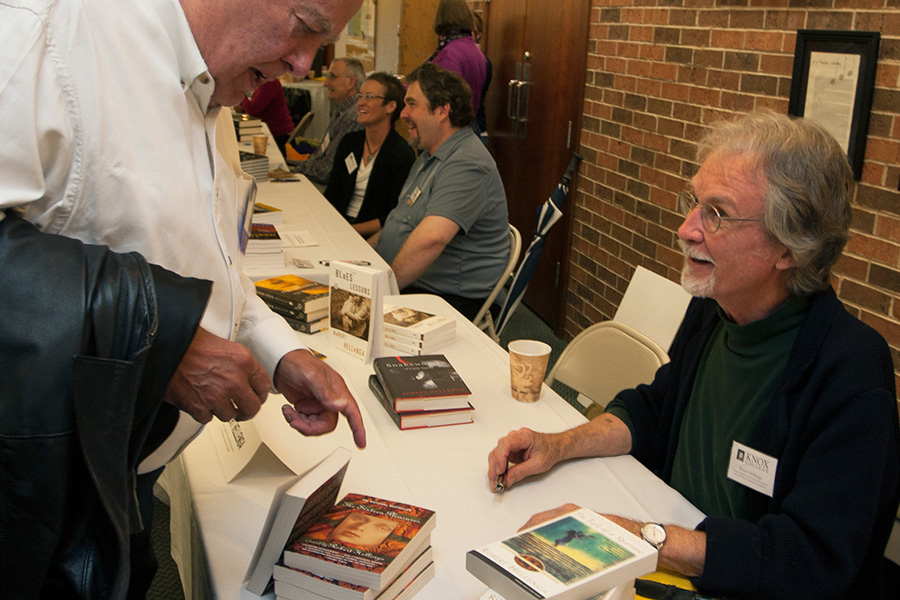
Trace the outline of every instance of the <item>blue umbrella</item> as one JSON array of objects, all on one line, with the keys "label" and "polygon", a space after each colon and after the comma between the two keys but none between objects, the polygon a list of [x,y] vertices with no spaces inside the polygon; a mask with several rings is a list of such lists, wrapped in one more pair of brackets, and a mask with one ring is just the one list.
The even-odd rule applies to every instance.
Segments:
[{"label": "blue umbrella", "polygon": [[500,334],[520,302],[534,273],[543,248],[545,239],[550,229],[562,216],[561,207],[568,193],[570,180],[582,159],[578,154],[573,154],[572,158],[562,179],[548,200],[537,209],[538,213],[534,236],[526,251],[497,319],[495,329],[498,335]]}]

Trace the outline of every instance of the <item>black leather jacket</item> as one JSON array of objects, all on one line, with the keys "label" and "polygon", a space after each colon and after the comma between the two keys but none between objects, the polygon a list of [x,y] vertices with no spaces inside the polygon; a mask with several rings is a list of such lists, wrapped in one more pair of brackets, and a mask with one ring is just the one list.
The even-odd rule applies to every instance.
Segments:
[{"label": "black leather jacket", "polygon": [[119,254],[65,237],[39,233],[33,225],[9,213],[0,223],[0,598],[125,598],[129,584],[129,536],[142,529],[134,492],[135,466],[149,450],[143,447],[169,381],[193,337],[212,287],[209,282],[181,277],[147,263],[138,253]]}]

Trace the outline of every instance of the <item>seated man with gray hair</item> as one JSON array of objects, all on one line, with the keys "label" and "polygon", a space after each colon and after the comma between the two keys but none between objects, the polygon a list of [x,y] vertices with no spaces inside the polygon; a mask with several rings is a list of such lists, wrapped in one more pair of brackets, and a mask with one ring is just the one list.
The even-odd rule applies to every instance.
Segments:
[{"label": "seated man with gray hair", "polygon": [[[658,548],[660,565],[692,577],[702,592],[741,598],[882,598],[882,558],[900,498],[900,453],[894,373],[889,349],[883,337],[846,311],[830,285],[830,273],[848,238],[853,177],[845,152],[823,128],[810,121],[767,113],[755,113],[712,126],[698,148],[701,166],[678,200],[685,219],[677,231],[685,257],[681,285],[694,296],[670,351],[672,361],[658,369],[653,383],[620,392],[605,412],[582,426],[554,435],[519,429],[502,438],[489,456],[489,481],[504,474],[507,487],[569,458],[631,454],[706,514],[697,529],[611,517]],[[529,526],[576,508],[567,505],[533,516]]]}]

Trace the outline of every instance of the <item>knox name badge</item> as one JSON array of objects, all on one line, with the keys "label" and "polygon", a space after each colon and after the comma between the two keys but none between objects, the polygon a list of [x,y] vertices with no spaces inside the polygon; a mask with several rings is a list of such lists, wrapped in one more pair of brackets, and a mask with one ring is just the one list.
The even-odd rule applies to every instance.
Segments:
[{"label": "knox name badge", "polygon": [[727,477],[732,480],[772,498],[774,490],[774,481],[778,463],[778,459],[753,449],[737,442],[733,441]]}]

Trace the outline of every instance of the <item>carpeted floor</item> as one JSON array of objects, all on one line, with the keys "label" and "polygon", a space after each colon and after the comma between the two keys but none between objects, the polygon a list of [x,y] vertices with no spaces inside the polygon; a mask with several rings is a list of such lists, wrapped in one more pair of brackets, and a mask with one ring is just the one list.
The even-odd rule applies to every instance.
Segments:
[{"label": "carpeted floor", "polygon": [[[169,510],[167,505],[156,499],[152,537],[156,554],[160,564],[160,569],[147,596],[147,600],[184,600],[181,584],[177,568],[169,553],[170,542],[168,525],[169,521]],[[551,347],[551,355],[547,371],[552,367],[564,347],[565,343],[556,337],[549,326],[524,305],[520,305],[513,314],[501,337],[501,345],[505,349],[510,341],[520,339],[532,339],[547,342]],[[579,410],[583,408],[575,398],[576,394],[570,389],[558,383],[553,389]]]}]

